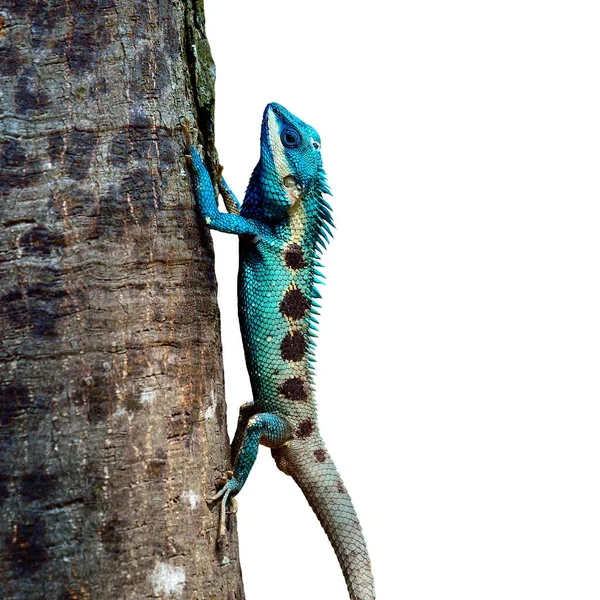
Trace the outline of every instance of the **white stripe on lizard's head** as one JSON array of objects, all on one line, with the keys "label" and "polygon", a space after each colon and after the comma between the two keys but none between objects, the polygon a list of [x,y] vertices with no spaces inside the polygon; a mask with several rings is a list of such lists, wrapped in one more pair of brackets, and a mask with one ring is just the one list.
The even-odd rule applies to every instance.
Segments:
[{"label": "white stripe on lizard's head", "polygon": [[268,124],[269,143],[275,168],[279,179],[289,200],[290,206],[292,206],[301,198],[302,187],[298,185],[292,169],[286,157],[284,147],[281,138],[281,126],[273,109],[269,107],[267,120]]},{"label": "white stripe on lizard's head", "polygon": [[279,178],[283,185],[285,177],[293,176],[290,166],[286,158],[283,145],[280,138],[280,127],[277,118],[273,109],[269,108],[267,120],[268,124],[269,142],[276,171]]}]

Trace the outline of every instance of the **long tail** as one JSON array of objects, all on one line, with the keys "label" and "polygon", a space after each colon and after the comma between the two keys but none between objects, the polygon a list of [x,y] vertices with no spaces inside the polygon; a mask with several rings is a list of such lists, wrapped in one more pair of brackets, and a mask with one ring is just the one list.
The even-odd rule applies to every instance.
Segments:
[{"label": "long tail", "polygon": [[331,458],[328,454],[320,437],[316,431],[308,440],[295,440],[283,448],[273,450],[273,455],[280,469],[293,477],[301,489],[324,529],[333,547],[345,578],[351,600],[375,600],[375,593],[371,565],[361,527],[350,497]]}]

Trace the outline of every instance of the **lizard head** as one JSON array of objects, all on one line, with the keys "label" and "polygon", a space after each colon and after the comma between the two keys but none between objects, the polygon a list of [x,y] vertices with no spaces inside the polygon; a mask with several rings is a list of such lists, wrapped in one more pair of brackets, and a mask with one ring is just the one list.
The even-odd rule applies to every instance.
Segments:
[{"label": "lizard head", "polygon": [[268,205],[263,207],[266,215],[273,219],[281,218],[287,214],[289,208],[302,199],[313,190],[321,188],[324,184],[324,174],[320,150],[321,144],[320,137],[316,130],[299,119],[277,103],[270,103],[264,111],[261,135],[261,183],[263,200]]}]

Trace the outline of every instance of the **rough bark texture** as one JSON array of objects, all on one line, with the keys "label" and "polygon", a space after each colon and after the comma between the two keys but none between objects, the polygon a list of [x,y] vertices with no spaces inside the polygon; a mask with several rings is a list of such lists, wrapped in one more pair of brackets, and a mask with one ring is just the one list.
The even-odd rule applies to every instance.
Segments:
[{"label": "rough bark texture", "polygon": [[165,598],[243,599],[234,523],[226,546],[216,545],[217,510],[204,502],[215,490],[215,479],[228,465],[219,323],[211,241],[196,219],[184,158],[184,136],[178,126],[184,116],[197,121],[204,141],[211,147],[214,69],[205,35],[202,0],[0,0],[0,598],[54,600]]}]

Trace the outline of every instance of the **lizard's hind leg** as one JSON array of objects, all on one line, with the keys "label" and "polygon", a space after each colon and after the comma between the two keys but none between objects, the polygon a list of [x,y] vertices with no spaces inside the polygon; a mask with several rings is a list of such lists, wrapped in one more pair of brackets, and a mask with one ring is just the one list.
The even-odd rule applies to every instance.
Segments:
[{"label": "lizard's hind leg", "polygon": [[228,498],[235,496],[242,488],[255,462],[260,444],[273,448],[281,447],[292,438],[292,429],[285,420],[271,413],[261,413],[255,414],[248,419],[245,425],[243,416],[244,408],[249,405],[243,405],[240,412],[239,426],[234,438],[240,445],[240,449],[235,459],[232,476],[225,481],[223,486],[215,496],[210,499],[211,503],[220,499],[219,538],[224,537],[226,528],[225,521]]},{"label": "lizard's hind leg", "polygon": [[231,446],[231,459],[232,463],[235,463],[237,457],[245,434],[249,419],[260,412],[259,406],[252,402],[247,402],[240,406],[236,431]]}]

